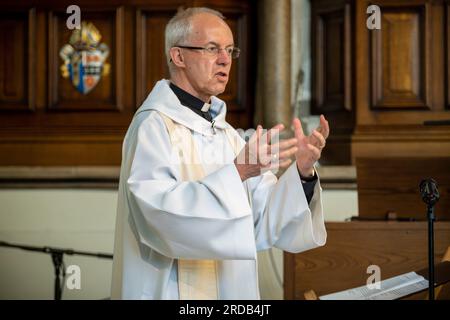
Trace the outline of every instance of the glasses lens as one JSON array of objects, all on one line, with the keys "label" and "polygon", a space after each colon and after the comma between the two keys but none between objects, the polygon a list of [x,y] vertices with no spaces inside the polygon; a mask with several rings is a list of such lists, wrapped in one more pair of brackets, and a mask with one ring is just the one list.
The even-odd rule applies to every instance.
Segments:
[{"label": "glasses lens", "polygon": [[240,49],[235,47],[236,48],[233,48],[231,55],[233,59],[235,59],[239,57],[240,55]]},{"label": "glasses lens", "polygon": [[217,55],[219,50],[218,47],[214,46],[209,46],[211,47],[207,47],[205,48],[207,52],[208,53],[212,55]]}]

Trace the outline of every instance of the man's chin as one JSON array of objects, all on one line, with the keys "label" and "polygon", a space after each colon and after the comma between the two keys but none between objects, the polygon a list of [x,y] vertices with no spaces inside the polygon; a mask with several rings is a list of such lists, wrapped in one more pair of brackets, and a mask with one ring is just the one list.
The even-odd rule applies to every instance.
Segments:
[{"label": "man's chin", "polygon": [[217,96],[221,94],[225,91],[226,87],[226,83],[225,82],[222,86],[222,84],[217,86],[212,90],[211,95]]}]

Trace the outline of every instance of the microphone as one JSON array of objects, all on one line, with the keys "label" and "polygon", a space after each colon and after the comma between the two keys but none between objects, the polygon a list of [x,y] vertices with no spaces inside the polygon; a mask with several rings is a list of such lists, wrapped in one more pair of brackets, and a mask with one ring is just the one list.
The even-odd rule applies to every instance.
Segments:
[{"label": "microphone", "polygon": [[428,178],[421,181],[419,187],[422,199],[428,206],[434,206],[438,201],[440,196],[439,193],[436,181],[432,178]]}]

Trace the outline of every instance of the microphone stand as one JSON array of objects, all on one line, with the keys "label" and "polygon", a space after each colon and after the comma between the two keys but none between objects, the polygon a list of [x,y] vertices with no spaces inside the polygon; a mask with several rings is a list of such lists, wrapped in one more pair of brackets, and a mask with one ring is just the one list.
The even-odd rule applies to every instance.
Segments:
[{"label": "microphone stand", "polygon": [[434,223],[435,219],[434,206],[428,203],[427,207],[428,229],[428,259],[429,265],[428,263],[429,286],[429,300],[435,300],[434,291],[434,283],[435,285],[434,276]]},{"label": "microphone stand", "polygon": [[[436,187],[435,194],[432,195],[435,197],[434,201],[429,201],[428,202],[426,198],[422,198],[427,205],[428,231],[428,246],[429,264],[428,268],[429,272],[429,300],[435,300],[434,291],[434,237],[434,225],[433,225],[435,218],[434,205],[439,198],[439,194],[436,186],[434,181],[432,181]],[[450,126],[450,119],[446,119],[444,120],[435,120],[425,121],[422,123],[426,126]],[[421,182],[425,182],[424,180]]]},{"label": "microphone stand", "polygon": [[435,284],[434,277],[434,222],[436,218],[435,216],[434,207],[438,201],[440,197],[436,181],[430,178],[421,181],[419,185],[421,196],[423,201],[427,206],[428,232],[428,262],[429,300],[435,300],[434,291]]},{"label": "microphone stand", "polygon": [[49,247],[47,246],[43,247],[39,247],[26,245],[11,244],[0,240],[0,247],[5,247],[16,248],[29,251],[42,252],[52,255],[51,256],[54,268],[55,277],[54,284],[54,300],[61,300],[62,292],[63,287],[62,282],[65,276],[65,271],[63,257],[64,254],[71,255],[78,255],[91,256],[101,258],[112,259],[114,255],[110,254],[100,253],[96,253],[81,251],[76,251],[72,249],[65,249]]}]

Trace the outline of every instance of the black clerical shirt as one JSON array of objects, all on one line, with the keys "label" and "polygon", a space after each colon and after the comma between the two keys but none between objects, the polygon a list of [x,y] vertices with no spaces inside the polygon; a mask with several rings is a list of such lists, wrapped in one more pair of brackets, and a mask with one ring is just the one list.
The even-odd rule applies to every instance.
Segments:
[{"label": "black clerical shirt", "polygon": [[[170,82],[169,86],[175,94],[179,100],[182,105],[190,109],[197,114],[212,123],[212,117],[209,111],[202,111],[202,108],[204,108],[205,104],[203,101],[182,89]],[[313,196],[314,192],[314,188],[317,181],[317,177],[316,173],[312,178],[302,178],[299,172],[303,189],[308,203],[309,204]]]},{"label": "black clerical shirt", "polygon": [[172,83],[168,84],[172,90],[178,98],[181,104],[186,107],[190,109],[197,114],[210,122],[212,122],[212,118],[208,108],[208,111],[202,111],[202,108],[206,105],[203,101],[187,92]]}]

